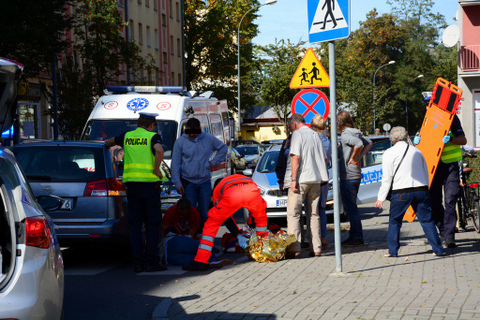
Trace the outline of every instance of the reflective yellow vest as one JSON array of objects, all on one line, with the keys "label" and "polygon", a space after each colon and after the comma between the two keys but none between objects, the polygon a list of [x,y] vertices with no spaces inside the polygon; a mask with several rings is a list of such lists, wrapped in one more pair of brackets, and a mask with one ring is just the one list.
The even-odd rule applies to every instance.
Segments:
[{"label": "reflective yellow vest", "polygon": [[147,130],[140,127],[125,134],[124,143],[124,150],[125,154],[124,159],[123,183],[131,181],[138,182],[151,182],[160,181],[160,178],[153,173],[155,161],[155,158],[151,150],[151,139],[156,133]]},{"label": "reflective yellow vest", "polygon": [[[462,150],[460,145],[453,144],[452,142],[448,142],[444,147],[441,157],[441,161],[445,163],[449,163],[456,162],[462,160]],[[454,136],[450,131],[450,137],[454,137]]]}]

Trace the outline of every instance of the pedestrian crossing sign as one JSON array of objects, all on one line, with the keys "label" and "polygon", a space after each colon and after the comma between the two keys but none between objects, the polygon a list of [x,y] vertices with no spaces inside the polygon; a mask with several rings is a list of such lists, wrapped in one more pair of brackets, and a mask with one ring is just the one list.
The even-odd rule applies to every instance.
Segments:
[{"label": "pedestrian crossing sign", "polygon": [[290,83],[290,88],[295,89],[326,87],[330,87],[330,80],[328,75],[317,57],[314,52],[312,48],[308,48],[306,52],[292,79]]},{"label": "pedestrian crossing sign", "polygon": [[348,37],[350,33],[350,0],[308,0],[307,4],[308,22],[308,27],[309,43],[315,43],[340,39]]}]

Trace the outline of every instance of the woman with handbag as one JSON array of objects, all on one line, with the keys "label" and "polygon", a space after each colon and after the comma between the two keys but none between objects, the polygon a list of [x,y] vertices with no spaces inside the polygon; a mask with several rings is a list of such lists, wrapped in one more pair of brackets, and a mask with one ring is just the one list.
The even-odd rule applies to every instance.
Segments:
[{"label": "woman with handbag", "polygon": [[384,202],[391,189],[389,225],[387,239],[388,253],[384,255],[387,257],[397,257],[400,245],[399,241],[400,231],[404,214],[411,204],[416,213],[418,219],[433,250],[433,254],[439,256],[444,255],[444,251],[434,222],[432,216],[430,199],[428,191],[428,171],[425,159],[421,152],[413,146],[404,127],[393,127],[390,133],[390,139],[393,146],[385,151],[383,158],[382,168],[383,172],[382,183],[378,195],[378,199],[375,206],[381,209]]}]

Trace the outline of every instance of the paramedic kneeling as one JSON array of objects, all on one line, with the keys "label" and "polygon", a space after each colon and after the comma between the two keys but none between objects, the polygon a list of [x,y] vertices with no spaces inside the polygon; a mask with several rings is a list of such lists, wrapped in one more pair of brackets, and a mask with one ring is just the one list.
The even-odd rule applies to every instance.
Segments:
[{"label": "paramedic kneeling", "polygon": [[219,184],[215,187],[213,194],[213,200],[214,206],[208,213],[208,218],[205,223],[203,230],[199,247],[194,262],[182,268],[186,270],[201,271],[208,269],[208,261],[212,252],[214,241],[220,226],[224,223],[230,232],[237,237],[240,246],[246,248],[248,240],[241,233],[232,217],[235,212],[242,208],[248,209],[255,221],[257,234],[262,234],[267,231],[266,203],[261,196],[257,185],[249,178],[243,175],[235,174],[222,179]]}]

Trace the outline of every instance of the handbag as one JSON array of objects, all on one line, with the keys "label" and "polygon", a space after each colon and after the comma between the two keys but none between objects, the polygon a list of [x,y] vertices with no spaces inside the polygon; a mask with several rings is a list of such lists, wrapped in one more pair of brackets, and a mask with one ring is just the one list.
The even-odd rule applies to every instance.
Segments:
[{"label": "handbag", "polygon": [[394,178],[405,156],[409,148],[409,144],[407,142],[407,147],[403,155],[401,160],[398,165],[392,177],[392,179],[389,191],[387,195],[386,200],[391,200],[392,191]]}]

